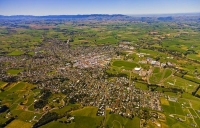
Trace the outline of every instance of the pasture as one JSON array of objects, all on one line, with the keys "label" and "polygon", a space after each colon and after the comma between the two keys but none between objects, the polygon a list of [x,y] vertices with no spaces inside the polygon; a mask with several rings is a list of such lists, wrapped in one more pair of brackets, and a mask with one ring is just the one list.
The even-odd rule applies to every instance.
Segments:
[{"label": "pasture", "polygon": [[74,125],[75,127],[75,123],[69,123],[71,124],[62,123],[57,121],[53,121],[49,123],[42,126],[40,127],[43,128],[57,128],[55,127],[60,128],[66,128],[64,127],[69,128],[75,128]]},{"label": "pasture", "polygon": [[0,81],[0,88],[5,88],[3,87],[7,85],[7,83],[6,82]]},{"label": "pasture", "polygon": [[124,61],[120,60],[115,60],[112,64],[112,66],[120,67],[122,69],[131,70],[135,68],[136,67],[141,67],[139,65],[133,62]]},{"label": "pasture", "polygon": [[183,89],[187,92],[192,93],[194,90],[198,85],[198,84],[187,80],[176,76],[173,76],[164,81],[164,85],[167,87],[178,88]]},{"label": "pasture", "polygon": [[86,107],[82,109],[81,109],[71,112],[71,116],[72,114],[75,118],[75,123],[74,127],[76,128],[77,127],[87,128],[89,127],[94,128],[100,125],[102,120],[103,120],[103,117],[101,116],[96,116],[97,110],[97,108],[95,107]]},{"label": "pasture", "polygon": [[18,56],[24,54],[24,52],[22,51],[14,51],[6,55],[11,56]]},{"label": "pasture", "polygon": [[5,128],[31,128],[32,126],[32,124],[30,123],[19,120],[15,119],[17,120],[15,120],[8,124]]},{"label": "pasture", "polygon": [[126,128],[132,128],[134,125],[134,128],[140,128],[140,119],[137,117],[135,117],[132,119],[125,118],[117,114],[108,114],[107,112],[106,119],[106,126],[120,128],[124,126]]},{"label": "pasture", "polygon": [[168,68],[164,69],[162,69],[159,67],[155,67],[154,66],[153,71],[150,77],[149,78],[149,82],[152,84],[162,84],[163,82],[164,81],[169,77],[172,75],[173,71],[173,70]]},{"label": "pasture", "polygon": [[162,105],[166,105],[169,106],[170,105],[168,100],[167,99],[162,97],[163,98],[160,98],[161,103]]},{"label": "pasture", "polygon": [[69,105],[62,107],[64,108],[54,110],[51,112],[55,112],[59,114],[63,114],[75,108],[79,108],[81,106],[77,104],[69,104]]},{"label": "pasture", "polygon": [[134,84],[136,88],[138,88],[142,90],[148,90],[147,84],[136,82],[134,83],[136,84]]},{"label": "pasture", "polygon": [[12,75],[16,75],[24,70],[22,69],[11,69],[7,70],[7,73]]},{"label": "pasture", "polygon": [[176,102],[169,101],[164,98],[161,98],[161,102],[164,113],[165,112],[169,114],[173,114],[182,115],[184,116],[185,115],[183,111],[180,103]]},{"label": "pasture", "polygon": [[[157,22],[145,22],[107,21],[103,22],[99,21],[79,21],[75,22],[71,21],[50,21],[27,22],[15,21],[15,24],[9,21],[8,23],[2,25],[0,32],[0,55],[12,58],[37,56],[35,51],[39,48],[48,45],[48,41],[54,42],[54,40],[62,43],[68,41],[66,40],[71,39],[70,44],[72,48],[78,46],[87,46],[110,45],[114,46],[115,52],[119,49],[118,45],[122,42],[128,42],[128,46],[132,46],[136,50],[130,50],[131,55],[122,50],[119,52],[126,53],[122,55],[120,60],[113,60],[107,72],[111,74],[122,74],[122,76],[130,76],[138,79],[134,79],[135,87],[144,90],[148,90],[148,84],[157,84],[165,87],[166,88],[157,87],[155,91],[161,92],[165,89],[172,88],[176,88],[186,91],[181,94],[170,92],[163,92],[167,95],[172,95],[178,98],[178,102],[172,102],[163,97],[160,99],[162,106],[163,112],[166,116],[166,122],[162,122],[163,126],[161,127],[170,127],[174,128],[179,127],[190,127],[190,123],[196,123],[200,126],[200,122],[199,118],[186,118],[186,121],[182,122],[178,121],[177,118],[183,119],[186,114],[192,114],[192,117],[199,116],[198,110],[200,110],[199,99],[191,95],[190,95],[198,85],[200,81],[199,77],[200,69],[199,63],[194,62],[200,60],[200,47],[199,42],[200,36],[199,29],[199,22],[183,22],[185,23],[155,21]],[[59,94],[53,94],[48,101],[50,106],[54,106],[52,112],[55,112],[61,115],[69,111],[71,115],[75,117],[75,122],[68,124],[58,122],[61,120],[66,120],[65,116],[57,121],[53,121],[41,127],[56,127],[83,128],[98,127],[101,123],[106,127],[123,127],[127,128],[135,126],[134,128],[140,127],[140,120],[137,116],[131,120],[116,114],[109,114],[107,110],[105,118],[101,116],[95,116],[98,108],[94,107],[87,107],[80,109],[80,104],[70,104],[59,109],[56,108],[64,104],[62,100],[64,96],[58,97]],[[12,114],[18,116],[16,120],[12,121],[7,127],[14,127],[16,128],[31,127],[32,123],[28,122],[36,116],[37,121],[43,113],[42,109],[36,112],[33,105],[34,100],[39,98],[40,94],[40,89],[32,90],[33,85],[23,82],[9,83],[1,82],[0,80],[0,87],[2,90],[0,93],[1,104],[5,104],[9,107]],[[166,66],[167,68],[156,67],[148,63],[139,64],[139,61],[146,59],[148,57],[163,63],[170,62],[174,64],[174,67]],[[141,67],[147,71],[152,70],[152,71],[147,78],[142,79],[139,74],[131,72],[136,67]],[[16,67],[6,68],[5,75],[19,75],[23,70]],[[187,74],[182,77],[182,73],[179,73],[180,76],[174,76],[174,74],[176,67],[187,72]],[[3,113],[0,117],[0,123],[7,121],[3,117],[7,114]],[[145,57],[138,57],[137,53],[146,53]],[[57,98],[59,99],[59,104],[52,101]],[[144,81],[140,83],[136,80],[144,80]],[[154,30],[156,34],[150,34]],[[3,65],[9,65],[6,61]],[[174,118],[170,117],[170,114],[174,115]],[[51,72],[47,75],[54,74],[54,72]],[[200,90],[196,93],[200,95]],[[149,127],[154,127],[154,125],[150,125]]]}]

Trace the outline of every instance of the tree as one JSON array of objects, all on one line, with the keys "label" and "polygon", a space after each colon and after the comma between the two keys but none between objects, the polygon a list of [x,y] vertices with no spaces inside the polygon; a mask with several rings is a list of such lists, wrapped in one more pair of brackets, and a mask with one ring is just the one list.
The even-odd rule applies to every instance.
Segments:
[{"label": "tree", "polygon": [[1,106],[0,107],[0,113],[4,112],[9,108],[5,105]]},{"label": "tree", "polygon": [[56,112],[49,112],[43,116],[38,122],[33,125],[33,128],[37,128],[45,124],[54,120],[57,120],[59,116],[58,115]]},{"label": "tree", "polygon": [[44,107],[47,103],[46,99],[45,101],[43,100],[39,100],[34,103],[34,107],[35,109],[38,108],[40,109]]}]

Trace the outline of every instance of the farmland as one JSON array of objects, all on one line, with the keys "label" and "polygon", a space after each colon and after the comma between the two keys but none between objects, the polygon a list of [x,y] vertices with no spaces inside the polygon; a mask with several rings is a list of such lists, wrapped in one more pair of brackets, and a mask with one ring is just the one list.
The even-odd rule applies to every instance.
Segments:
[{"label": "farmland", "polygon": [[[161,103],[162,101],[163,109],[164,113],[167,115],[169,115],[168,120],[170,119],[171,120],[170,122],[173,120],[171,119],[175,119],[181,122],[180,125],[184,125],[188,127],[190,127],[194,125],[198,126],[199,121],[198,118],[199,118],[197,114],[197,112],[195,112],[196,107],[193,107],[193,105],[197,105],[197,103],[193,102],[193,99],[189,100],[190,99],[185,99],[185,97],[178,99],[178,102],[168,101],[164,98],[162,98]],[[198,100],[200,99],[195,99]]]},{"label": "farmland", "polygon": [[120,61],[114,61],[113,64],[113,66],[120,67],[123,69],[123,68],[126,69],[132,70],[133,69],[136,67],[138,67],[140,66],[132,62]]},{"label": "farmland", "polygon": [[196,17],[176,17],[171,21],[161,21],[154,17],[150,17],[146,19],[120,15],[92,15],[87,18],[40,19],[40,17],[27,19],[0,19],[0,109],[0,127],[4,127],[8,128],[15,127],[51,128],[58,127],[81,128],[111,127],[116,128],[162,127],[166,128],[187,127],[185,128],[200,127],[200,101],[199,97],[200,93],[200,32],[199,30],[200,24]]}]

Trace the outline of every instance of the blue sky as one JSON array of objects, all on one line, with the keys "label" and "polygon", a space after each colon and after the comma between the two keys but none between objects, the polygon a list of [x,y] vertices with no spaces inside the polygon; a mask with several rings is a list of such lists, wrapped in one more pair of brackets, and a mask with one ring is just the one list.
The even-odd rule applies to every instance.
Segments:
[{"label": "blue sky", "polygon": [[56,15],[79,14],[155,14],[176,13],[181,13],[200,12],[200,0],[0,0],[0,15]]}]

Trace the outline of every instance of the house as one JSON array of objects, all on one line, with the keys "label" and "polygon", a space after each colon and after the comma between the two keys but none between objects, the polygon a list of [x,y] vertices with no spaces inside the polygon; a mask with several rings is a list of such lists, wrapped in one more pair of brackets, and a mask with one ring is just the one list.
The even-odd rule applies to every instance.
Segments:
[{"label": "house", "polygon": [[135,67],[134,70],[136,71],[140,71],[141,69],[141,67],[137,68],[139,67]]},{"label": "house", "polygon": [[151,64],[154,65],[155,65],[157,61],[151,61]]}]

